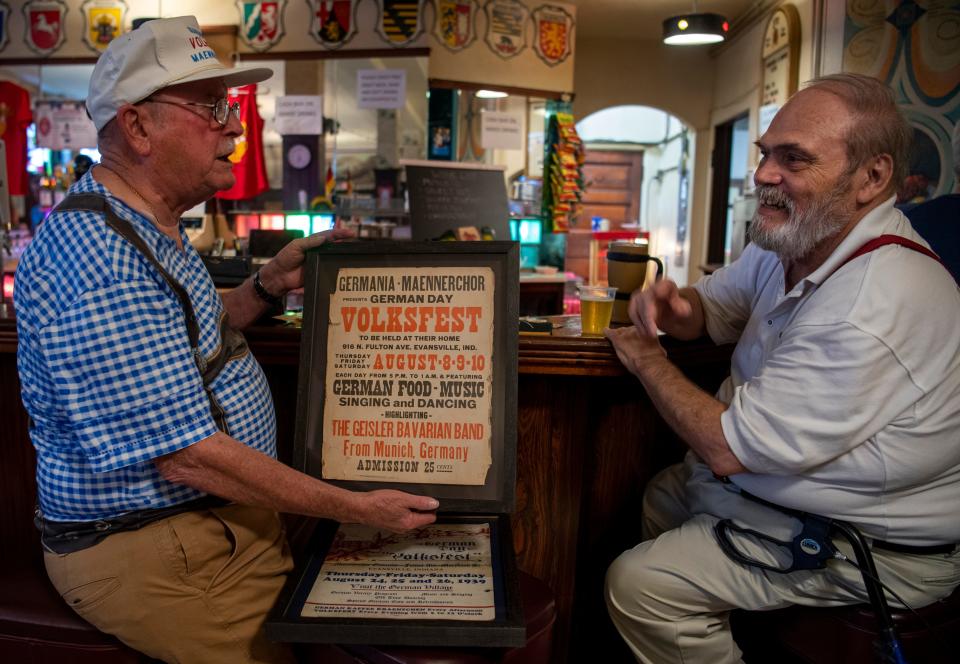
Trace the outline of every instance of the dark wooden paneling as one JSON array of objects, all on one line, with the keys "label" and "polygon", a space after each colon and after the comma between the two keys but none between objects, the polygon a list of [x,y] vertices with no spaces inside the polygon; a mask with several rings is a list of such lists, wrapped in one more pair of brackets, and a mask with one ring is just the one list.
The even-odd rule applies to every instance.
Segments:
[{"label": "dark wooden paneling", "polygon": [[615,229],[625,223],[629,222],[628,214],[629,210],[622,205],[614,204],[592,203],[583,205],[582,211],[585,218],[590,219],[594,216],[598,216],[609,219],[611,223],[611,228]]},{"label": "dark wooden paneling", "polygon": [[33,515],[36,502],[35,457],[28,435],[28,418],[22,406],[19,381],[16,364],[15,341],[15,332],[0,330],[0,407],[2,414],[2,423],[0,427],[0,535],[0,565],[6,566],[27,561],[42,567],[38,533],[33,524]]},{"label": "dark wooden paneling", "polygon": [[623,189],[605,189],[598,187],[596,182],[591,183],[589,198],[589,204],[594,205],[606,204],[613,205],[629,205],[631,196],[630,192]]},{"label": "dark wooden paneling", "polygon": [[574,224],[576,231],[571,231],[568,237],[564,269],[584,277],[589,276],[588,246],[590,237],[574,237],[577,231],[590,235],[592,217],[607,218],[610,222],[609,230],[619,230],[623,224],[637,222],[640,214],[640,199],[643,176],[643,152],[605,151],[587,149],[585,153],[585,161],[583,167],[584,191],[581,210]]},{"label": "dark wooden paneling", "polygon": [[595,188],[599,190],[608,189],[620,189],[624,199],[630,199],[628,190],[631,184],[631,163],[605,165],[593,164],[588,161],[584,164],[583,169],[584,178],[589,185],[586,191],[586,196],[593,198]]},{"label": "dark wooden paneling", "polygon": [[580,525],[579,499],[582,484],[583,446],[569,444],[572,438],[585,430],[588,411],[583,408],[557,408],[557,404],[569,404],[579,389],[575,377],[558,378],[524,374],[519,381],[518,428],[518,504],[512,519],[515,549],[519,568],[546,582],[554,592],[558,611],[557,633],[564,635],[556,642],[554,651],[561,662],[567,650],[565,643],[572,620],[576,589],[573,577],[577,553],[575,545]]}]

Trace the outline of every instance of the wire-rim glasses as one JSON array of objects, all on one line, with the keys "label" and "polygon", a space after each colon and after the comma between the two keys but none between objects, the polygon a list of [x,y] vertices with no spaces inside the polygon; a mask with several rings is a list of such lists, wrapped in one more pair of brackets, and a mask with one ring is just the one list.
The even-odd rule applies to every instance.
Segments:
[{"label": "wire-rim glasses", "polygon": [[222,127],[227,125],[231,112],[239,121],[240,117],[240,106],[239,102],[230,103],[227,98],[222,98],[213,103],[165,100],[151,98],[144,101],[181,106],[194,106],[210,108],[213,119]]}]

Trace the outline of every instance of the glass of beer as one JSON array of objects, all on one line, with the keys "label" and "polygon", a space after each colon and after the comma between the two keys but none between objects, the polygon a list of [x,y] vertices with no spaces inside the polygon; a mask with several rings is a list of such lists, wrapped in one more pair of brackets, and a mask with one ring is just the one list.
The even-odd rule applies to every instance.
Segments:
[{"label": "glass of beer", "polygon": [[582,336],[603,336],[603,329],[610,326],[615,296],[617,288],[599,285],[578,285],[581,308],[581,324]]}]

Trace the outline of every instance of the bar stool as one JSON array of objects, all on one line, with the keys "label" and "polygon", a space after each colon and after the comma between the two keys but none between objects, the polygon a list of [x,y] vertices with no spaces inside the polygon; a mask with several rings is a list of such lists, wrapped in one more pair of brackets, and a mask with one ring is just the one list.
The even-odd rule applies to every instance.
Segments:
[{"label": "bar stool", "polygon": [[100,632],[70,609],[51,585],[41,565],[18,564],[0,570],[0,661],[36,664],[50,664],[66,662],[73,664],[141,664],[154,661],[127,646],[114,637]]},{"label": "bar stool", "polygon": [[[820,664],[872,664],[878,660],[873,644],[878,638],[877,623],[873,612],[867,604],[834,608],[818,608],[798,606],[772,611],[735,611],[732,618],[735,638],[744,652],[744,661],[749,663],[779,662],[783,664],[811,663]],[[960,588],[949,597],[919,610],[917,616],[908,611],[891,611],[906,659],[910,664],[946,664],[958,661],[960,650]]]},{"label": "bar stool", "polygon": [[328,646],[309,644],[301,644],[297,649],[298,660],[303,664],[532,664],[548,664],[551,660],[553,628],[556,618],[556,608],[552,592],[542,581],[521,571],[519,575],[519,584],[527,635],[526,646],[509,649],[479,648],[460,648],[350,645]]}]

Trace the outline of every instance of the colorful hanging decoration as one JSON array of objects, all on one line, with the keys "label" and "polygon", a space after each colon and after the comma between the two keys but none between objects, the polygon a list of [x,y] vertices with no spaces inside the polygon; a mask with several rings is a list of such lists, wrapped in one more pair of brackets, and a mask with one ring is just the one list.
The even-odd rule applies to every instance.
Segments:
[{"label": "colorful hanging decoration", "polygon": [[423,12],[425,0],[378,0],[378,10],[379,14],[376,29],[377,33],[392,46],[397,47],[404,46],[416,40],[423,31]]},{"label": "colorful hanging decoration", "polygon": [[257,52],[264,52],[276,45],[284,35],[283,15],[286,8],[287,0],[251,1],[237,0],[236,4],[240,17],[240,36],[244,43]]},{"label": "colorful hanging decoration", "polygon": [[122,34],[127,5],[123,0],[87,0],[81,6],[81,13],[84,19],[84,32],[83,37],[84,43],[96,53],[100,53],[104,51],[112,40]]},{"label": "colorful hanging decoration", "polygon": [[67,11],[67,5],[60,0],[31,0],[23,6],[23,11],[27,28],[24,34],[24,40],[26,45],[40,56],[47,56],[59,49],[65,40],[64,17]]},{"label": "colorful hanging decoration", "polygon": [[359,0],[308,0],[312,19],[310,34],[316,41],[328,48],[337,49],[348,43],[357,34],[356,8]]},{"label": "colorful hanging decoration", "polygon": [[542,218],[552,232],[567,232],[580,211],[584,185],[582,175],[582,165],[584,161],[584,153],[581,141],[577,134],[572,114],[558,112],[550,116],[547,133],[547,142],[548,148],[545,160],[545,180],[543,189]]}]

